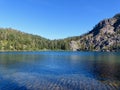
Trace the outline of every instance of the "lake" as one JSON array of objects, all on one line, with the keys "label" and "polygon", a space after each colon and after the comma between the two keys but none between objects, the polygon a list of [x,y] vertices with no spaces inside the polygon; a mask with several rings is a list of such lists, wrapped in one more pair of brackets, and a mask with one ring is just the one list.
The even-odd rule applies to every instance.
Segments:
[{"label": "lake", "polygon": [[0,52],[0,90],[120,90],[120,52],[80,52],[60,51],[42,51],[40,52]]}]

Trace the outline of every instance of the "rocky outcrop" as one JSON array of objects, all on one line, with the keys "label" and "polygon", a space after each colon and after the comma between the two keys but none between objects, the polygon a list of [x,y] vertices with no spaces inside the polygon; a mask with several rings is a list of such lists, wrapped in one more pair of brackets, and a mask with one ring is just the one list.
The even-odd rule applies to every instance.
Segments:
[{"label": "rocky outcrop", "polygon": [[[80,47],[76,49],[78,50],[87,50],[102,51],[120,51],[120,14],[115,15],[113,18],[107,19],[106,19],[100,22],[88,33],[82,36],[79,40],[73,42],[76,43],[77,43],[78,47]],[[73,51],[74,50],[77,48],[74,48],[72,46]]]},{"label": "rocky outcrop", "polygon": [[71,48],[74,52],[75,51],[79,50],[79,47],[77,42],[75,41],[71,41],[70,44],[70,50]]}]

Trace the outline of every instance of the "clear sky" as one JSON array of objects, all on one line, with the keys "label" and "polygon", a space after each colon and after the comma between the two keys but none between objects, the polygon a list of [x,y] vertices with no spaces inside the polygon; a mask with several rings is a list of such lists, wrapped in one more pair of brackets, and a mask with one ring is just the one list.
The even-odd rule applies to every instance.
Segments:
[{"label": "clear sky", "polygon": [[120,1],[118,0],[0,0],[0,27],[7,28],[11,27],[12,28],[25,32],[32,34],[36,34],[50,39],[56,39],[65,38],[71,36],[77,36],[85,33],[89,31],[100,21],[106,18],[108,18],[114,16],[115,14],[120,12]]}]

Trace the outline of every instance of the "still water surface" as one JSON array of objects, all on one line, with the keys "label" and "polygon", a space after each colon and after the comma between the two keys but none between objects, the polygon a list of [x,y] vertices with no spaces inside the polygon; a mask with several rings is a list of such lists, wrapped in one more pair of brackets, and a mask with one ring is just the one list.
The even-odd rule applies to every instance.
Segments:
[{"label": "still water surface", "polygon": [[120,90],[120,52],[112,52],[114,53],[106,52],[67,52],[48,51],[44,52],[1,52],[0,55],[0,90]]}]

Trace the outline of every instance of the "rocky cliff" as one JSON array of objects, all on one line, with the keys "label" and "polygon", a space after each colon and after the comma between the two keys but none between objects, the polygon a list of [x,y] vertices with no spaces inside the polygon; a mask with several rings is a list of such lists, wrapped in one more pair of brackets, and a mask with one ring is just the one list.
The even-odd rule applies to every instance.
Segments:
[{"label": "rocky cliff", "polygon": [[[113,18],[106,19],[98,23],[93,29],[94,30],[92,30],[86,34],[82,36],[81,36],[79,40],[73,41],[70,42],[70,46],[72,50],[86,50],[101,51],[120,51],[120,14],[116,14]],[[76,45],[73,45],[74,44]]]}]

